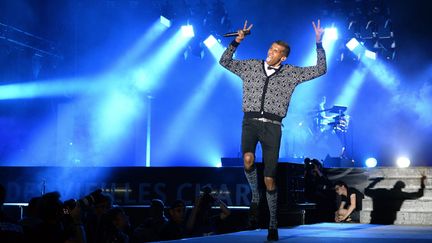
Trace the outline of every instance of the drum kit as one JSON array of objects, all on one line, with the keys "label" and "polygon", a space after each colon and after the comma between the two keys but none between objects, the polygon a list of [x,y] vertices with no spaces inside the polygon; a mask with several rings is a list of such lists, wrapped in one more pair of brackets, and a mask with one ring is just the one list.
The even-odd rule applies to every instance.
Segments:
[{"label": "drum kit", "polygon": [[[344,113],[347,109],[347,107],[341,106],[333,106],[332,108],[315,111],[310,113],[313,114],[314,126],[315,126],[313,130],[317,133],[333,132],[334,133],[347,133],[349,125],[350,117]],[[327,116],[326,113],[330,113],[334,115]]]},{"label": "drum kit", "polygon": [[337,155],[341,157],[345,156],[347,145],[347,139],[350,135],[350,116],[344,113],[347,111],[347,107],[343,106],[334,106],[328,109],[324,108],[322,104],[317,109],[304,114],[299,114],[296,116],[291,113],[289,119],[286,120],[286,129],[291,130],[285,134],[285,142],[284,152],[290,155],[287,157],[310,156],[317,158],[323,158],[327,155],[335,156]]}]

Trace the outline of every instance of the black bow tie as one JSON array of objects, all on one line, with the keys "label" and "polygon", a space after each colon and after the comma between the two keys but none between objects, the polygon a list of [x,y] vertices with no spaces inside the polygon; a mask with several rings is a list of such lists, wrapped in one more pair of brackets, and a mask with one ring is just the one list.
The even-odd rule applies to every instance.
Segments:
[{"label": "black bow tie", "polygon": [[275,70],[275,71],[279,69],[279,68],[274,67],[270,66],[268,66],[267,69],[270,70]]}]

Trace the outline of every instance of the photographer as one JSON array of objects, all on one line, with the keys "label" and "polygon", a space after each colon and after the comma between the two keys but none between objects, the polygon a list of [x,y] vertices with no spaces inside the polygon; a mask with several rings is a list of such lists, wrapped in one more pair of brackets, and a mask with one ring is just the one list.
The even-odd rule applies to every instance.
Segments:
[{"label": "photographer", "polygon": [[82,199],[78,200],[78,203],[81,207],[84,212],[84,220],[83,220],[85,228],[87,234],[87,238],[88,242],[93,242],[97,243],[99,242],[103,242],[102,238],[105,232],[104,231],[103,218],[106,213],[112,208],[112,199],[110,195],[103,193],[101,189],[99,189],[94,191]]},{"label": "photographer", "polygon": [[[212,194],[212,189],[209,187],[204,187],[200,196],[196,200],[195,205],[188,220],[187,225],[187,230],[194,236],[202,236],[207,235],[218,234],[220,229],[224,224],[226,219],[231,213],[226,204]],[[212,215],[211,209],[213,205],[219,205],[221,212],[217,215]]]},{"label": "photographer", "polygon": [[332,189],[332,184],[327,178],[323,171],[322,164],[316,159],[311,159],[307,158],[304,160],[305,168],[304,174],[305,186],[305,197],[307,201],[312,202],[317,202],[322,198],[326,196],[326,192]]},{"label": "photographer", "polygon": [[78,204],[73,206],[64,204],[60,199],[60,194],[57,192],[51,192],[43,195],[40,198],[32,199],[31,223],[25,224],[24,220],[21,224],[25,225],[24,231],[26,242],[71,242],[82,243],[86,241],[85,231],[82,224],[81,212],[81,208]]},{"label": "photographer", "polygon": [[104,242],[100,239],[104,233],[102,222],[102,217],[112,205],[112,201],[110,196],[104,194],[101,189],[97,189],[79,200],[71,199],[68,200],[63,203],[63,212],[65,216],[65,223],[70,226],[68,229],[70,234],[82,234],[88,242]]},{"label": "photographer", "polygon": [[304,188],[305,198],[307,202],[311,202],[316,204],[316,211],[308,215],[311,216],[309,220],[310,223],[324,222],[328,222],[333,221],[334,203],[335,194],[333,190],[333,185],[328,179],[323,170],[321,162],[316,159],[312,159],[306,158],[304,161],[305,166],[304,177],[304,181],[305,183]]}]

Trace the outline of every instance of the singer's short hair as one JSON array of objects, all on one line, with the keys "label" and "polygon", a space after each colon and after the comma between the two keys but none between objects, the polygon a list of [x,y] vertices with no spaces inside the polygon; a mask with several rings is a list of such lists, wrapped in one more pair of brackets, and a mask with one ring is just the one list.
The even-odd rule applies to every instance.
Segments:
[{"label": "singer's short hair", "polygon": [[284,47],[283,55],[286,57],[288,57],[288,56],[290,52],[290,48],[288,44],[285,41],[279,40],[272,42],[274,43]]}]

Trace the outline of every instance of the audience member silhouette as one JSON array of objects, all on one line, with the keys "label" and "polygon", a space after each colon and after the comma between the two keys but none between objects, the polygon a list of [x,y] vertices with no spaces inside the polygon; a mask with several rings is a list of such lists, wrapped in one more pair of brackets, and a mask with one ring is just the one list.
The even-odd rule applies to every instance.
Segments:
[{"label": "audience member silhouette", "polygon": [[157,199],[153,199],[151,202],[150,211],[150,216],[144,220],[144,222],[137,227],[133,232],[132,241],[135,242],[142,242],[159,241],[160,239],[161,233],[168,221],[164,214],[164,204],[161,200]]},{"label": "audience member silhouette", "polygon": [[181,200],[176,200],[171,206],[169,210],[168,209],[169,217],[168,222],[165,226],[162,231],[161,238],[163,240],[171,240],[180,239],[186,237],[186,225],[185,216],[186,210],[185,203]]},{"label": "audience member silhouette", "polygon": [[[39,214],[39,204],[41,200],[41,197],[33,197],[29,202],[28,206],[25,211],[25,216],[18,223],[22,226],[26,236],[32,236],[36,234],[35,230],[38,228],[36,227],[42,223],[41,217],[40,219]],[[31,238],[27,237],[26,241],[31,241]]]},{"label": "audience member silhouette", "polygon": [[104,229],[104,225],[103,218],[106,214],[112,207],[113,201],[112,197],[109,194],[101,193],[97,196],[93,206],[88,208],[86,212],[85,220],[85,228],[88,242],[101,243],[105,241],[103,241]]},{"label": "audience member silhouette", "polygon": [[[194,207],[188,219],[187,226],[187,230],[194,236],[200,236],[218,234],[226,223],[226,220],[231,213],[227,206],[221,200],[216,197],[212,195],[212,189],[209,187],[204,187],[202,190],[202,194],[196,199]],[[212,205],[219,205],[220,213],[216,215],[212,215]]]},{"label": "audience member silhouette", "polygon": [[15,220],[5,213],[3,209],[3,205],[5,201],[6,197],[6,191],[4,187],[0,183],[0,242],[25,242],[24,239],[24,235],[23,228],[15,222]]},{"label": "audience member silhouette", "polygon": [[102,223],[103,229],[102,238],[102,242],[117,243],[129,243],[130,225],[129,218],[121,207],[115,207],[108,210],[107,213],[102,216]]}]

